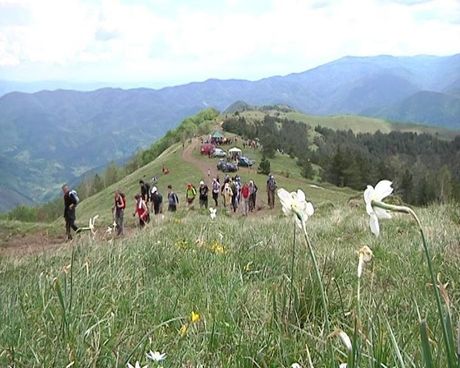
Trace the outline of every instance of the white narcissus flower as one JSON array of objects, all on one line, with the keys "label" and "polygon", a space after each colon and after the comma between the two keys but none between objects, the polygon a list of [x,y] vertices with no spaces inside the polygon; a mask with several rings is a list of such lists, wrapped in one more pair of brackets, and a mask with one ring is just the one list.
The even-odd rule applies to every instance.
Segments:
[{"label": "white narcissus flower", "polygon": [[379,223],[378,219],[390,219],[391,217],[390,213],[387,211],[378,207],[372,207],[372,201],[381,202],[382,200],[393,192],[392,182],[387,180],[381,180],[374,189],[372,186],[368,185],[364,193],[364,198],[366,206],[366,210],[370,217],[370,222],[369,222],[371,231],[377,236],[378,236],[380,232]]},{"label": "white narcissus flower", "polygon": [[157,351],[155,352],[150,351],[147,355],[146,353],[147,358],[155,362],[159,362],[165,359],[166,358],[166,354],[165,353],[161,353]]},{"label": "white narcissus flower", "polygon": [[217,209],[210,207],[212,208],[209,208],[210,213],[210,217],[211,219],[215,219],[217,215]]},{"label": "white narcissus flower", "polygon": [[140,363],[137,360],[135,364],[136,365],[133,365],[128,362],[127,364],[128,368],[146,368],[148,367],[147,365],[143,367],[141,367]]},{"label": "white narcissus flower", "polygon": [[340,330],[338,333],[338,335],[348,351],[351,352],[352,350],[352,343],[349,337],[344,331]]},{"label": "white narcissus flower", "polygon": [[339,366],[339,368],[347,368],[347,366],[348,368],[347,363],[341,363]]},{"label": "white narcissus flower", "polygon": [[352,352],[352,348],[353,349],[351,340],[347,334],[344,331],[340,329],[336,329],[335,331],[331,333],[328,337],[332,337],[335,336],[339,337],[344,345],[348,351],[348,352]]},{"label": "white narcissus flower", "polygon": [[95,223],[97,219],[99,216],[100,215],[95,215],[95,216],[89,219],[89,229],[93,235],[93,237],[96,233],[95,227]]},{"label": "white narcissus flower", "polygon": [[363,246],[358,252],[359,256],[358,271],[357,270],[358,278],[360,278],[361,277],[363,269],[364,269],[364,265],[372,260],[373,254],[372,250],[367,246]]},{"label": "white narcissus flower", "polygon": [[304,192],[300,189],[295,192],[289,193],[286,189],[280,188],[277,192],[279,198],[282,206],[283,213],[287,216],[294,216],[299,227],[301,228],[308,219],[314,213],[314,209],[312,203],[306,201]]},{"label": "white narcissus flower", "polygon": [[302,368],[300,364],[298,363],[293,363],[291,366],[291,368]]}]

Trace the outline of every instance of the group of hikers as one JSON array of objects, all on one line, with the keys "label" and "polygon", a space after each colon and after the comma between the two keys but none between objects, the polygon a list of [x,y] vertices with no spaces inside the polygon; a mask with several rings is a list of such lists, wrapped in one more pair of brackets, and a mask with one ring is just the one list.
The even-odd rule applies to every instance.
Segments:
[{"label": "group of hikers", "polygon": [[[202,179],[199,184],[198,189],[191,183],[187,184],[185,192],[185,202],[188,209],[193,209],[195,200],[198,196],[199,208],[208,208],[210,193],[215,207],[219,207],[219,197],[221,197],[223,207],[235,212],[240,208],[244,216],[256,210],[256,203],[258,188],[253,179],[243,183],[239,175],[232,177],[226,175],[221,184],[219,176],[212,179],[209,187]],[[151,185],[143,180],[139,180],[139,186],[140,192],[134,196],[135,206],[133,217],[138,216],[140,228],[150,222],[150,214],[157,215],[163,213],[163,196],[155,185],[156,179]],[[77,193],[65,184],[62,188],[64,195],[64,216],[66,224],[66,234],[68,240],[72,240],[71,229],[77,233],[81,230],[75,223],[76,218],[75,209],[79,201]],[[125,194],[117,189],[114,194],[114,200],[112,209],[116,234],[123,235],[124,231],[124,214],[127,202]],[[167,212],[176,212],[179,205],[179,197],[173,190],[172,185],[167,185]],[[274,176],[270,174],[267,180],[267,196],[269,208],[273,210],[275,203],[275,193],[277,186]]]}]

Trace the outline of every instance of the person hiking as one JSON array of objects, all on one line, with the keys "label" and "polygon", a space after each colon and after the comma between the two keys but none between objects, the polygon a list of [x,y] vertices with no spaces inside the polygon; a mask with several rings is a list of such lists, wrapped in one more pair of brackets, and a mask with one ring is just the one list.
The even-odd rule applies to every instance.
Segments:
[{"label": "person hiking", "polygon": [[273,209],[275,205],[275,193],[277,186],[274,176],[271,174],[270,174],[267,181],[267,188],[268,204],[270,209]]},{"label": "person hiking", "polygon": [[231,180],[229,184],[232,191],[232,193],[231,204],[234,212],[236,212],[236,211],[238,207],[238,198],[237,200],[238,194],[238,185],[236,180]]},{"label": "person hiking", "polygon": [[215,202],[215,206],[218,207],[218,199],[221,185],[220,184],[218,178],[214,178],[212,184],[212,195],[213,199]]},{"label": "person hiking", "polygon": [[142,199],[146,202],[144,203],[148,203],[150,199],[150,185],[142,180],[139,180],[139,182],[141,193]]},{"label": "person hiking", "polygon": [[139,220],[139,225],[141,228],[145,226],[145,224],[149,222],[149,213],[148,208],[145,202],[140,194],[136,194],[134,198],[136,202],[135,212],[133,214],[133,218],[137,213]]},{"label": "person hiking", "polygon": [[243,204],[243,215],[247,216],[249,211],[250,192],[250,188],[248,183],[244,183],[244,184],[241,189],[241,196]]},{"label": "person hiking", "polygon": [[208,206],[208,194],[209,190],[208,186],[203,182],[205,181],[200,181],[199,192],[199,200],[200,208],[201,208],[205,207],[207,210]]},{"label": "person hiking", "polygon": [[171,212],[175,212],[179,203],[179,199],[176,193],[174,191],[173,193],[172,186],[170,185],[168,185],[168,211]]},{"label": "person hiking", "polygon": [[224,186],[222,192],[223,197],[224,201],[224,207],[226,207],[231,204],[233,193],[229,183],[228,181]]},{"label": "person hiking", "polygon": [[64,217],[65,221],[66,231],[67,240],[72,240],[71,229],[73,229],[77,234],[80,230],[75,223],[76,219],[76,211],[75,209],[79,201],[78,195],[77,195],[76,191],[68,189],[70,188],[66,184],[62,186],[64,205]]},{"label": "person hiking", "polygon": [[123,220],[124,222],[124,210],[126,207],[126,198],[124,194],[120,191],[116,189],[114,196],[114,206],[112,207],[112,211],[114,214],[114,219],[116,226],[117,234],[118,236],[123,235],[124,229]]},{"label": "person hiking", "polygon": [[238,175],[236,175],[234,179],[235,183],[236,191],[237,192],[236,199],[236,200],[238,207],[240,202],[241,196],[241,187],[242,189],[241,177]]},{"label": "person hiking", "polygon": [[162,203],[163,199],[157,188],[158,187],[153,186],[151,192],[151,198],[152,208],[152,212],[156,215],[160,214],[162,211]]},{"label": "person hiking", "polygon": [[249,186],[250,193],[249,202],[249,209],[252,213],[256,207],[256,199],[258,187],[257,186],[252,179],[251,181],[250,179]]},{"label": "person hiking", "polygon": [[197,194],[196,189],[191,183],[189,183],[187,184],[186,193],[186,199],[187,205],[189,208],[189,209],[193,208],[193,202]]}]

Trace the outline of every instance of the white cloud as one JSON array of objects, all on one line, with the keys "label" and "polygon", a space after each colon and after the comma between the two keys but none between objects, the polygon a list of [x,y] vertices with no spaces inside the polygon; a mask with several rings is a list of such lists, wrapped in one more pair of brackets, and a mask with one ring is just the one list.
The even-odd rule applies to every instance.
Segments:
[{"label": "white cloud", "polygon": [[271,75],[300,71],[345,55],[364,55],[387,54],[403,55],[420,54],[451,54],[459,52],[458,43],[460,36],[460,3],[456,0],[357,0],[352,2],[344,0],[317,0],[313,1],[279,0],[252,2],[250,7],[242,0],[209,1],[208,6],[178,1],[139,1],[103,0],[96,2],[77,0],[0,0],[0,11],[8,9],[8,21],[3,21],[0,14],[0,77],[14,79],[58,79],[112,81],[160,81],[166,84],[204,79],[209,77],[254,79]]}]

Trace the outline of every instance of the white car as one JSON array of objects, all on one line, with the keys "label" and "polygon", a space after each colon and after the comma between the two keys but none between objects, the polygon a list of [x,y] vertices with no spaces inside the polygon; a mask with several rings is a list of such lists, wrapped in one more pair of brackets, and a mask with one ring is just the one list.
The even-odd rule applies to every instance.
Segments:
[{"label": "white car", "polygon": [[226,153],[223,149],[219,148],[215,148],[215,149],[212,154],[213,157],[226,157]]}]

